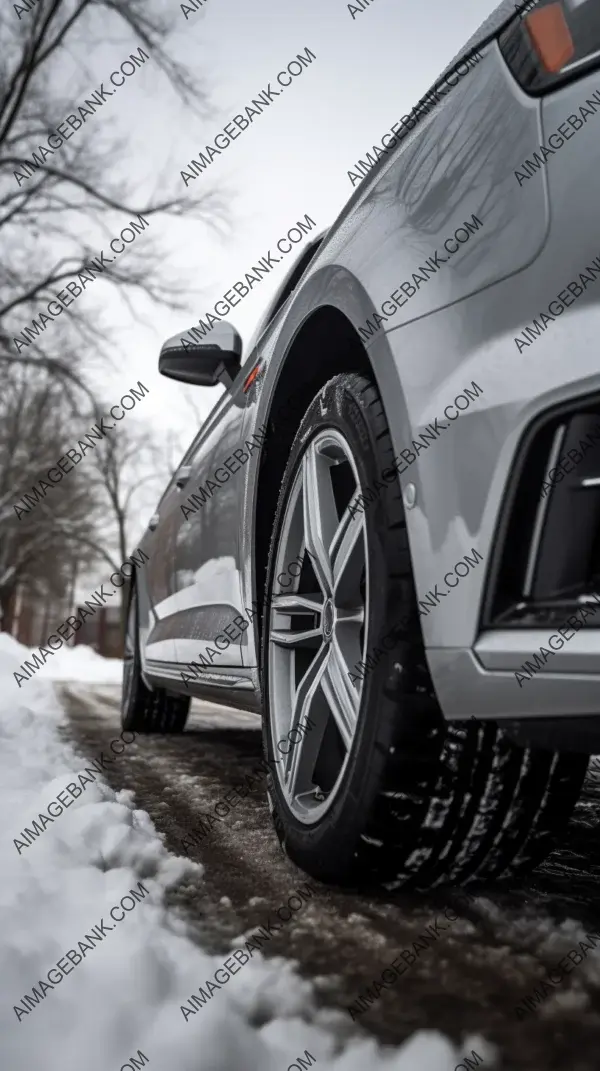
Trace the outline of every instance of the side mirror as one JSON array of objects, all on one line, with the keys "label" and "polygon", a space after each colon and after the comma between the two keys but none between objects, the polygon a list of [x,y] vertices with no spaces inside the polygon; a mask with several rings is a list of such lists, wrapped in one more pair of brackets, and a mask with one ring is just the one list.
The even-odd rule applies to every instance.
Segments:
[{"label": "side mirror", "polygon": [[241,367],[242,341],[240,336],[233,326],[226,322],[218,322],[206,335],[206,340],[190,342],[183,335],[190,335],[194,338],[194,331],[199,335],[201,330],[197,327],[170,338],[163,344],[159,359],[159,373],[169,378],[195,385],[212,386],[221,381],[227,388],[231,386]]}]

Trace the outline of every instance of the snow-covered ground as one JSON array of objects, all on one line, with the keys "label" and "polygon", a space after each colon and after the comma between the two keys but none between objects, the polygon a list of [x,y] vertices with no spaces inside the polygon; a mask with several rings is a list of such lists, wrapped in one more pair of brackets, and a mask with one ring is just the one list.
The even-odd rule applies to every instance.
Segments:
[{"label": "snow-covered ground", "polygon": [[[266,960],[259,951],[196,1014],[185,1017],[181,1010],[228,957],[206,954],[187,934],[185,922],[164,906],[165,891],[190,873],[201,874],[201,866],[167,853],[147,813],[136,809],[130,791],[114,792],[97,774],[81,781],[82,763],[56,733],[63,715],[45,667],[19,689],[12,675],[28,652],[5,633],[0,633],[0,800],[3,818],[0,842],[0,1066],[3,1071],[74,1071],[84,1065],[88,1071],[117,1071],[141,1050],[151,1067],[180,1071],[284,1071],[308,1050],[318,1071],[453,1071],[463,1054],[436,1031],[418,1032],[400,1049],[384,1049],[364,1035],[340,1046],[342,1013],[317,1010],[310,984],[299,977],[293,963],[279,957]],[[147,892],[113,923],[108,912],[141,882]],[[480,1037],[465,1038],[464,1053],[476,1049],[492,1068],[492,1051]],[[77,657],[84,673],[95,660],[71,652],[70,667],[65,654],[65,676],[73,678]],[[49,823],[39,818],[60,795],[66,808]],[[104,925],[102,942],[85,940],[95,927]],[[67,785],[83,788],[76,800],[65,790]],[[40,833],[22,836],[36,819]]]},{"label": "snow-covered ground", "polygon": [[78,645],[74,647],[64,646],[57,650],[44,668],[44,676],[56,680],[72,680],[94,682],[121,683],[123,664],[121,659],[113,658],[105,658],[98,654],[91,647],[84,645]]}]

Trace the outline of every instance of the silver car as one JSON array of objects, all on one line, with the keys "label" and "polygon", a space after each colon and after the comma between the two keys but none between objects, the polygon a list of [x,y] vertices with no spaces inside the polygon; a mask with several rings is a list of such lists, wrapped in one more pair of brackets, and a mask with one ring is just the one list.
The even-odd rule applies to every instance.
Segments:
[{"label": "silver car", "polygon": [[200,430],[163,496],[141,545],[150,559],[132,587],[123,689],[123,726],[140,731],[182,731],[192,696],[260,714],[270,807],[281,846],[300,867],[325,882],[419,887],[492,878],[529,869],[548,853],[578,799],[590,755],[600,749],[600,370],[600,237],[594,231],[600,162],[600,2],[501,4],[415,109],[400,119],[360,165],[353,194],[331,229],[308,243],[244,353],[236,330],[224,321],[201,323],[164,343],[159,368],[165,376],[202,386],[225,382],[228,388]]}]

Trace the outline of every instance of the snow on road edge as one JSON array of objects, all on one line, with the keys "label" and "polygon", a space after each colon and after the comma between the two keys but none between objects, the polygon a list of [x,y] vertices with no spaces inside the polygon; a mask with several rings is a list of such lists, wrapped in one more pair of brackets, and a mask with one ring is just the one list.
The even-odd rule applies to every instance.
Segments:
[{"label": "snow on road edge", "polygon": [[[53,652],[54,657],[50,659],[44,669],[44,676],[49,679],[56,680],[72,680],[92,682],[121,683],[123,662],[121,658],[106,658],[99,654],[91,647],[84,644],[79,644],[74,646],[66,645]],[[35,651],[39,652],[39,648],[32,648],[26,656],[21,653],[21,662],[25,656],[30,658]]]},{"label": "snow on road edge", "polygon": [[[311,986],[297,974],[294,964],[280,957],[265,960],[259,952],[186,1023],[180,1007],[221,967],[225,957],[209,955],[188,938],[185,924],[164,906],[164,892],[190,874],[201,877],[203,867],[168,853],[146,812],[136,809],[130,791],[115,792],[98,776],[76,800],[19,853],[13,842],[58,796],[72,800],[63,790],[83,768],[72,749],[61,741],[56,729],[65,716],[50,683],[40,673],[18,689],[12,673],[27,656],[26,649],[4,633],[0,633],[0,796],[3,818],[0,842],[0,950],[0,1066],[6,1071],[69,1071],[84,1063],[88,1071],[118,1071],[141,1049],[152,1067],[180,1071],[283,1071],[308,1049],[319,1071],[454,1071],[462,1052],[434,1030],[418,1032],[399,1049],[383,1048],[367,1037],[353,1039],[339,1052],[335,1027],[344,1013],[316,1010]],[[98,943],[83,940],[102,919],[108,925],[109,910],[141,882],[148,892]],[[492,1051],[480,1037],[469,1037],[463,1045],[468,1055],[474,1047],[492,1066]],[[14,1012],[34,986],[41,995],[33,998],[27,1014]],[[79,940],[91,946],[80,963],[65,953],[79,948]],[[72,971],[51,971],[59,961]]]}]

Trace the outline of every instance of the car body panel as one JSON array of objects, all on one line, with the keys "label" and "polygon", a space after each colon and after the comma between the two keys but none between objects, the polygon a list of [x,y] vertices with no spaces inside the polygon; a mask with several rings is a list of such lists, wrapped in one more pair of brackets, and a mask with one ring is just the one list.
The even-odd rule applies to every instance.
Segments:
[{"label": "car body panel", "polygon": [[179,495],[173,479],[169,484],[156,509],[155,518],[158,522],[154,531],[148,529],[140,545],[150,558],[141,575],[144,579],[139,610],[143,660],[160,663],[176,661],[177,656],[170,618],[169,604],[174,590],[174,572],[173,568],[178,514]]},{"label": "car body panel", "polygon": [[[243,437],[244,412],[229,393],[225,393],[185,456],[181,467],[190,466],[190,478],[182,489],[175,543],[173,596],[169,603],[175,624],[175,639],[178,663],[187,663],[204,653],[222,628],[242,611],[240,576],[239,519],[239,491],[235,479],[223,465],[223,460],[238,448]],[[242,665],[241,644],[232,642],[225,650],[221,651],[215,664],[221,667]],[[223,480],[205,501],[201,491],[214,477],[216,469]]]},{"label": "car body panel", "polygon": [[[509,307],[513,314],[503,336],[498,336],[485,353],[480,382],[485,378],[495,402],[495,430],[498,452],[485,467],[477,460],[477,485],[463,500],[473,508],[479,500],[483,507],[478,536],[480,546],[492,548],[502,496],[522,435],[535,417],[552,406],[597,391],[600,387],[597,341],[600,330],[600,288],[592,286],[531,345],[519,353],[514,340],[582,270],[600,254],[600,243],[593,226],[600,156],[600,116],[576,132],[576,139],[556,151],[543,171],[531,176],[526,185],[539,188],[545,182],[551,207],[549,237],[538,260],[521,278],[504,284],[497,302],[498,313]],[[463,716],[475,706],[489,717],[543,717],[600,713],[600,636],[595,629],[577,635],[554,656],[546,671],[518,688],[514,673],[546,642],[553,629],[477,634],[477,622],[486,578],[474,572],[469,586],[452,600],[459,622],[469,622],[454,646],[447,641],[449,621],[440,610],[435,616],[437,632],[428,655],[445,716]],[[594,93],[600,91],[600,73],[594,72],[540,100],[540,136],[525,155],[530,158],[534,150]],[[468,447],[464,442],[462,457],[455,460],[465,462]],[[444,462],[441,458],[440,483],[444,478]],[[487,478],[489,490],[487,497],[482,493]],[[476,309],[470,327],[478,321]],[[464,505],[456,502],[455,513]]]},{"label": "car body panel", "polygon": [[[454,229],[475,212],[488,228],[483,228],[407,302],[386,327],[367,343],[373,373],[383,398],[396,453],[411,442],[478,373],[481,346],[486,347],[492,292],[480,297],[482,291],[533,262],[546,241],[548,230],[547,198],[544,191],[519,189],[512,172],[538,140],[539,105],[515,90],[524,101],[512,121],[501,119],[514,103],[515,88],[495,44],[434,113],[405,140],[375,181],[366,180],[363,195],[339,234],[334,229],[322,246],[285,315],[259,342],[258,351],[266,366],[261,386],[252,402],[257,425],[269,410],[282,360],[303,323],[318,308],[328,304],[340,310],[358,331],[402,280],[408,279]],[[409,477],[425,487],[427,508],[407,514],[417,588],[425,593],[448,568],[473,546],[478,519],[469,517],[468,532],[453,524],[457,503],[439,502],[448,474],[438,479],[439,452],[433,449],[420,456]],[[461,430],[470,450],[481,426],[482,443],[475,449],[496,458],[498,445],[489,442],[489,406],[483,398],[480,418],[465,416]],[[476,152],[471,173],[456,158],[456,137],[462,129],[464,141],[478,141],[487,164],[483,170]],[[481,301],[486,313],[480,338],[466,340],[463,325],[469,323],[473,301]],[[406,165],[422,195],[413,206],[404,204],[411,191],[401,184]],[[513,161],[494,141],[500,122],[513,149]],[[448,628],[438,622],[442,609],[431,617],[431,642]],[[252,567],[251,531],[245,527],[243,560]],[[475,129],[469,132],[463,119],[471,98],[483,102],[470,112]],[[247,506],[257,484],[251,465],[246,476]],[[436,167],[431,169],[422,143],[436,145]],[[447,211],[447,175],[453,175],[453,207]],[[485,107],[490,96],[497,110],[490,118]]]},{"label": "car body panel", "polygon": [[[600,142],[593,121],[526,182],[518,183],[515,173],[580,102],[600,87],[597,70],[540,98],[523,93],[508,69],[496,41],[488,40],[514,13],[513,5],[504,3],[463,50],[483,45],[482,57],[435,109],[369,173],[325,238],[302,280],[248,354],[243,373],[261,361],[261,375],[246,398],[241,397],[239,376],[230,402],[201,434],[194,483],[231,451],[230,434],[242,441],[268,421],[286,358],[298,334],[318,309],[335,308],[359,334],[374,311],[474,214],[483,226],[389,320],[363,340],[383,402],[396,454],[408,447],[473,382],[482,392],[467,412],[443,433],[443,449],[434,442],[399,478],[402,490],[415,498],[406,515],[417,594],[422,600],[463,557],[476,549],[483,563],[421,619],[428,660],[441,707],[448,718],[552,716],[561,712],[597,713],[597,632],[582,637],[555,664],[557,672],[530,681],[526,690],[517,688],[513,672],[546,637],[536,629],[491,637],[480,630],[481,609],[506,486],[523,434],[534,418],[554,404],[600,388],[596,343],[600,317],[599,298],[593,288],[521,354],[514,339],[599,252],[593,228]],[[186,598],[216,626],[218,598],[243,609],[256,600],[255,529],[260,507],[260,451],[219,492],[219,515],[208,535],[208,511],[201,520],[197,539],[193,526],[176,536],[175,604]],[[246,630],[247,643],[233,654],[253,682],[255,707],[260,703],[256,628]],[[191,649],[188,636],[177,640],[182,657]]]}]

